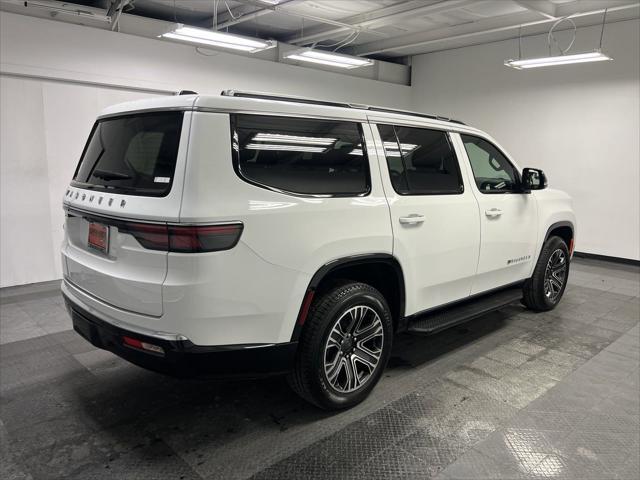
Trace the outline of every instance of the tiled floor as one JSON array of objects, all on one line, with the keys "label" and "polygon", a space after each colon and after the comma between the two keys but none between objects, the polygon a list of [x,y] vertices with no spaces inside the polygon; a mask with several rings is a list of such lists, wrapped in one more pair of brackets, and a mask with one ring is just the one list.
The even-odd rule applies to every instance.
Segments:
[{"label": "tiled floor", "polygon": [[231,479],[436,478],[445,480],[475,478],[629,479],[640,479],[640,385],[640,272],[639,268],[578,259],[572,266],[570,285],[560,306],[549,314],[533,314],[516,305],[432,337],[397,336],[391,363],[371,397],[357,408],[336,414],[321,412],[298,399],[280,378],[255,381],[181,381],[146,372],[90,345],[72,331],[59,294],[48,285],[2,290],[0,300],[0,479],[156,479]]}]

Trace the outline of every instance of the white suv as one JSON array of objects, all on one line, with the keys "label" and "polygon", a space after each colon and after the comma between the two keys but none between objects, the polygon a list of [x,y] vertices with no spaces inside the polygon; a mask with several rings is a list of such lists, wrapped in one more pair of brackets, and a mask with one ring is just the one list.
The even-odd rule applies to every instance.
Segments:
[{"label": "white suv", "polygon": [[94,344],[141,366],[173,375],[260,374],[288,372],[292,387],[306,399],[323,408],[345,408],[362,401],[379,380],[390,353],[394,332],[432,333],[519,300],[533,310],[550,310],[558,304],[566,285],[575,232],[575,219],[568,195],[548,188],[541,170],[520,168],[493,139],[476,129],[443,117],[371,107],[230,90],[220,96],[185,95],[134,102],[108,108],[96,121],[64,200],[66,223],[62,251],[64,274],[62,288],[76,331]]}]

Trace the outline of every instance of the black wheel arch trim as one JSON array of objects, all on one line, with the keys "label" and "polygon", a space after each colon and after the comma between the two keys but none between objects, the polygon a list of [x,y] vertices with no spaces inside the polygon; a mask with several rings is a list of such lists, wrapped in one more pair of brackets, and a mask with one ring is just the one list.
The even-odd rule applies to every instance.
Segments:
[{"label": "black wheel arch trim", "polygon": [[570,228],[572,233],[572,237],[576,236],[575,235],[575,229],[573,223],[569,221],[560,221],[552,224],[551,224],[547,230],[543,244],[544,245],[549,238],[551,234],[551,232],[558,228],[563,227],[568,227]]},{"label": "black wheel arch trim", "polygon": [[301,303],[298,317],[295,324],[291,339],[292,342],[297,342],[304,326],[299,321],[305,307],[305,301],[310,292],[315,292],[324,279],[330,274],[338,270],[349,267],[367,264],[384,264],[392,267],[396,275],[399,287],[398,328],[404,319],[405,299],[405,286],[403,270],[398,260],[392,254],[382,253],[372,253],[355,255],[339,258],[326,263],[318,269],[311,279]]}]

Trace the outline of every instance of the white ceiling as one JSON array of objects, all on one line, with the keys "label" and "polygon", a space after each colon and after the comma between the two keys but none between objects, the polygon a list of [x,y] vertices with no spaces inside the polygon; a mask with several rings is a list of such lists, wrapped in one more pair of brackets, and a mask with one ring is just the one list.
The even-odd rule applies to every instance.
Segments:
[{"label": "white ceiling", "polygon": [[216,22],[213,11],[217,6],[217,28],[248,35],[274,39],[291,44],[317,47],[381,59],[397,61],[406,56],[513,38],[517,38],[520,26],[523,36],[547,32],[555,20],[570,15],[578,26],[601,24],[603,8],[608,8],[607,21],[612,22],[640,17],[640,3],[636,0],[241,0],[75,0],[74,3],[94,9],[115,10],[121,1],[130,1],[124,11],[129,14],[211,28]]}]

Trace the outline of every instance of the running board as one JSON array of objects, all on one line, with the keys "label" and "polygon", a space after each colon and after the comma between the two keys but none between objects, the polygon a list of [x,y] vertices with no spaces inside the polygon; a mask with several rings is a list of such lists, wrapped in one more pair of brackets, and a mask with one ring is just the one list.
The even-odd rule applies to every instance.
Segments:
[{"label": "running board", "polygon": [[462,302],[458,302],[454,305],[437,309],[423,314],[419,314],[409,321],[407,327],[407,332],[410,333],[426,335],[435,333],[453,326],[470,320],[499,309],[522,299],[522,285],[500,290],[495,292],[470,299]]}]

